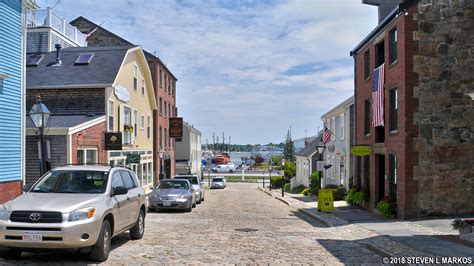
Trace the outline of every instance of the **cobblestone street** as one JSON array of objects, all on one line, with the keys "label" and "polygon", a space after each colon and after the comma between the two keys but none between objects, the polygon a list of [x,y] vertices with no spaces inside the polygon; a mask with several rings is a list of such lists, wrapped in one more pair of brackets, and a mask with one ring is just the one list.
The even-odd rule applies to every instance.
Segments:
[{"label": "cobblestone street", "polygon": [[[207,191],[206,200],[191,213],[171,212],[149,213],[147,217],[146,231],[143,240],[131,241],[128,233],[123,234],[113,240],[113,246],[107,264],[204,263],[325,263],[329,264],[354,263],[381,263],[383,258],[368,250],[361,240],[376,237],[360,231],[360,227],[349,225],[328,228],[316,222],[257,189],[255,184],[229,184],[226,189]],[[28,263],[89,263],[79,253],[63,252],[59,254],[23,254],[21,262]]]}]

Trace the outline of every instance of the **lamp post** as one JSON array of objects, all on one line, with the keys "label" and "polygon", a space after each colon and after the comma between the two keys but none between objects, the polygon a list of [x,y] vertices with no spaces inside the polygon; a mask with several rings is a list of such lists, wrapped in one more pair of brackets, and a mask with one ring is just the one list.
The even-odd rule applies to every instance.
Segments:
[{"label": "lamp post", "polygon": [[160,163],[160,169],[159,180],[161,181],[163,178],[163,160],[164,154],[165,152],[163,148],[162,147],[159,151]]},{"label": "lamp post", "polygon": [[[320,161],[324,160],[323,159],[323,153],[325,149],[325,145],[320,143],[317,146],[317,148],[319,156]],[[318,171],[319,175],[318,190],[321,186],[322,172],[322,171]]]},{"label": "lamp post", "polygon": [[40,142],[40,146],[41,152],[40,150],[41,157],[40,166],[41,176],[47,172],[46,157],[46,149],[44,141],[44,132],[49,123],[51,113],[48,109],[42,102],[40,96],[38,96],[36,102],[33,106],[29,114],[29,116],[34,126],[38,129],[39,133]]},{"label": "lamp post", "polygon": [[284,169],[285,163],[285,159],[282,159],[281,164],[283,168],[283,175],[281,179],[282,191],[282,197],[284,197],[284,193],[285,177],[285,167]]},{"label": "lamp post", "polygon": [[271,177],[273,176],[271,176],[272,170],[272,165],[270,165],[269,170],[269,188],[271,192],[272,188],[272,181]]}]

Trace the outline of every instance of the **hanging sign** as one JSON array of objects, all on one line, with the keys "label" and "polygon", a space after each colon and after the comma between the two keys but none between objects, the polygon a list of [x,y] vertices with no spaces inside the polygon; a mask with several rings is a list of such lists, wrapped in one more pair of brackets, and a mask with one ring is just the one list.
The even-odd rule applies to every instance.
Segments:
[{"label": "hanging sign", "polygon": [[169,118],[169,137],[172,138],[182,138],[183,136],[183,118],[181,117],[171,117],[173,118]]},{"label": "hanging sign", "polygon": [[366,146],[354,146],[353,148],[352,146],[351,153],[355,156],[361,157],[364,156],[368,155],[372,152],[371,151],[370,147]]},{"label": "hanging sign", "polygon": [[122,150],[122,133],[105,133],[105,150]]},{"label": "hanging sign", "polygon": [[138,154],[127,154],[126,160],[126,164],[139,164],[140,162],[140,155]]},{"label": "hanging sign", "polygon": [[315,170],[320,171],[324,171],[324,169],[325,161],[317,161],[317,166],[316,164],[317,168],[316,166],[317,169]]},{"label": "hanging sign", "polygon": [[114,93],[118,99],[124,102],[129,102],[130,100],[130,95],[128,91],[124,86],[118,84],[114,86]]}]

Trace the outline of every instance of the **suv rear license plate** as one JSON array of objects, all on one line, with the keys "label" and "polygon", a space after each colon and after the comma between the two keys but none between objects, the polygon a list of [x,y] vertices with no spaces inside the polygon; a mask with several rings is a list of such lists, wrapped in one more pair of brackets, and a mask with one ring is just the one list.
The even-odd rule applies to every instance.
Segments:
[{"label": "suv rear license plate", "polygon": [[24,232],[22,236],[22,240],[28,242],[42,242],[42,234],[34,232]]},{"label": "suv rear license plate", "polygon": [[171,206],[171,201],[164,201],[163,204],[163,206],[167,207]]}]

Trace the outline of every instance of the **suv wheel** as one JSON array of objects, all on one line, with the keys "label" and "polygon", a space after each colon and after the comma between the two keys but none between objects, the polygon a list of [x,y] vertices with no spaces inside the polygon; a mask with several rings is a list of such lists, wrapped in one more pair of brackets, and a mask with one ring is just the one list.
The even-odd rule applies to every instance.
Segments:
[{"label": "suv wheel", "polygon": [[15,260],[19,259],[22,253],[22,250],[14,248],[10,248],[7,250],[0,250],[0,258],[2,258],[8,260]]},{"label": "suv wheel", "polygon": [[131,239],[136,240],[141,239],[143,236],[145,229],[145,215],[143,210],[140,210],[140,212],[136,223],[130,230],[130,235]]},{"label": "suv wheel", "polygon": [[196,199],[192,204],[192,208],[195,208],[196,206]]},{"label": "suv wheel", "polygon": [[112,235],[111,229],[109,221],[105,220],[104,220],[102,225],[100,234],[98,239],[96,243],[92,248],[90,253],[90,257],[91,259],[96,261],[103,262],[107,260],[110,250],[111,241]]}]

